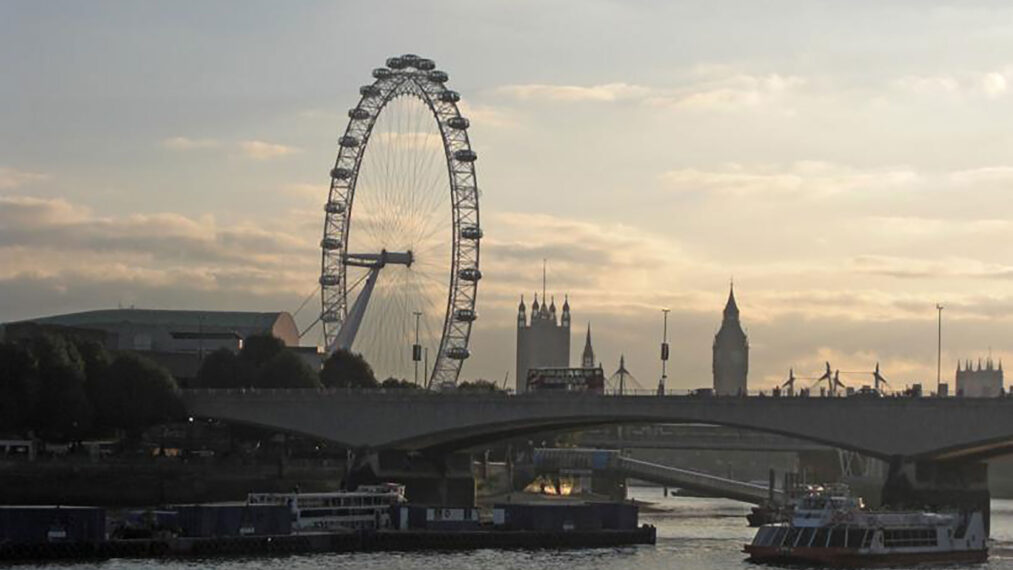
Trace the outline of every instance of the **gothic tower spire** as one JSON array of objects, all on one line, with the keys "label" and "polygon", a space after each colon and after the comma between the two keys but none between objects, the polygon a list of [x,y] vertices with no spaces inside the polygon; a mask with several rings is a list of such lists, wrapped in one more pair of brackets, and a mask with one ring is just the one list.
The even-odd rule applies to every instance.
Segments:
[{"label": "gothic tower spire", "polygon": [[594,368],[594,354],[591,339],[591,327],[589,322],[587,329],[586,340],[582,356],[582,368]]}]

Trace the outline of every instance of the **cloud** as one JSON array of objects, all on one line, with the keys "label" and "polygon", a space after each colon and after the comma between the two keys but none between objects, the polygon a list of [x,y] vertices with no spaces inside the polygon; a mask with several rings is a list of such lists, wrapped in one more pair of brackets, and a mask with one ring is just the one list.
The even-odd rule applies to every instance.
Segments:
[{"label": "cloud", "polygon": [[238,143],[239,147],[244,154],[249,157],[258,160],[266,160],[298,153],[299,149],[289,146],[257,140],[246,140]]},{"label": "cloud", "polygon": [[754,107],[771,102],[805,85],[806,81],[801,77],[776,74],[759,75],[737,74],[731,76],[694,85],[668,95],[661,95],[649,98],[646,103],[653,106],[690,110],[730,111]]},{"label": "cloud", "polygon": [[900,278],[936,278],[947,277],[1012,279],[1013,275],[1013,266],[987,263],[975,259],[950,257],[941,259],[930,259],[877,255],[860,255],[851,259],[850,264],[853,269],[862,273]]},{"label": "cloud", "polygon": [[610,102],[626,100],[641,100],[651,92],[650,88],[620,82],[588,86],[540,84],[509,85],[501,87],[497,91],[521,100],[545,100],[563,102],[590,101],[603,102]]},{"label": "cloud", "polygon": [[1013,167],[1009,166],[990,166],[956,171],[949,174],[949,180],[958,185],[968,185],[999,184],[1006,187],[1013,182]]},{"label": "cloud", "polygon": [[748,166],[737,164],[730,164],[718,169],[707,170],[694,168],[673,169],[661,174],[660,179],[669,189],[680,192],[715,194],[740,197],[755,195],[768,196],[797,196],[818,197],[862,190],[885,190],[908,186],[918,181],[919,175],[909,168],[892,168],[869,171],[821,161],[798,161],[787,165],[763,164]]},{"label": "cloud", "polygon": [[47,180],[51,177],[47,174],[18,170],[18,169],[7,167],[0,167],[0,190],[5,190],[17,188],[26,185]]},{"label": "cloud", "polygon": [[243,156],[257,160],[266,160],[289,155],[301,152],[299,148],[257,140],[246,140],[233,143],[210,138],[200,139],[178,136],[162,139],[161,144],[164,148],[176,151],[213,150],[235,147]]},{"label": "cloud", "polygon": [[282,191],[287,194],[311,201],[315,203],[323,204],[327,199],[329,187],[325,181],[319,184],[305,183],[287,184],[282,187]]},{"label": "cloud", "polygon": [[1007,67],[999,70],[983,72],[970,72],[955,74],[923,75],[911,75],[898,78],[892,82],[897,89],[921,96],[944,97],[955,101],[979,98],[996,99],[1003,97],[1007,92],[1009,82],[1013,76],[1013,68]]},{"label": "cloud", "polygon": [[936,75],[934,76],[906,76],[895,80],[894,85],[901,89],[920,94],[957,94],[961,89],[960,82],[954,77],[946,75]]},{"label": "cloud", "polygon": [[803,86],[806,82],[803,78],[790,75],[775,74],[757,75],[733,72],[726,68],[708,68],[700,73],[709,76],[694,78],[688,85],[660,87],[639,85],[619,82],[587,86],[573,85],[535,84],[511,85],[498,88],[499,92],[523,101],[538,100],[557,102],[635,102],[653,107],[692,110],[726,111],[758,106],[770,102]]},{"label": "cloud", "polygon": [[72,275],[91,275],[93,279],[126,278],[162,285],[173,275],[185,275],[195,284],[203,283],[249,290],[265,283],[290,291],[293,275],[300,274],[301,288],[313,281],[313,254],[318,251],[312,235],[293,234],[279,219],[274,225],[246,222],[229,225],[220,225],[211,217],[192,218],[173,213],[134,214],[117,217],[98,216],[89,209],[62,199],[43,199],[19,196],[0,196],[0,250],[4,263],[0,268],[0,279],[10,279],[22,275],[34,275],[57,279]]},{"label": "cloud", "polygon": [[996,98],[1002,95],[1007,90],[1007,80],[1003,74],[995,72],[985,73],[981,78],[980,83],[981,91],[989,98]]},{"label": "cloud", "polygon": [[506,108],[487,105],[477,105],[466,102],[462,102],[457,105],[462,115],[469,119],[472,127],[487,128],[513,128],[518,126],[521,121],[512,111]]},{"label": "cloud", "polygon": [[167,138],[162,140],[162,146],[167,149],[184,151],[189,150],[207,149],[218,148],[223,145],[220,141],[213,139],[196,139],[180,136]]}]

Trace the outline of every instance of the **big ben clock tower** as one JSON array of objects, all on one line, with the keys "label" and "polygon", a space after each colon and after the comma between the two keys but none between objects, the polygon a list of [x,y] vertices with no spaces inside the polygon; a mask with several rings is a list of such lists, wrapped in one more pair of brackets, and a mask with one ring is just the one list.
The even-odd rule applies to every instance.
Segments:
[{"label": "big ben clock tower", "polygon": [[723,320],[720,328],[714,339],[713,350],[713,373],[714,391],[716,395],[746,395],[747,391],[748,354],[749,349],[747,336],[742,329],[739,319],[739,310],[735,301],[733,287],[731,287],[727,303],[724,309]]}]

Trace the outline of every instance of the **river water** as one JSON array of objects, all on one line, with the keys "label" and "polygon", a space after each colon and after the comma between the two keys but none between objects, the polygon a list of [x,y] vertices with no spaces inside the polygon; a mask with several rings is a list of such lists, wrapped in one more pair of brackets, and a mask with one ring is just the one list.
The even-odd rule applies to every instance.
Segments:
[{"label": "river water", "polygon": [[[548,550],[480,551],[460,553],[404,553],[326,554],[272,558],[210,559],[178,561],[113,560],[100,563],[60,565],[66,568],[115,570],[135,568],[169,570],[208,568],[216,570],[307,570],[311,569],[420,570],[482,569],[513,570],[567,569],[594,570],[642,570],[658,568],[701,569],[768,568],[745,563],[741,545],[751,540],[754,530],[747,527],[745,517],[750,505],[729,500],[692,498],[663,498],[661,488],[636,487],[631,489],[630,497],[654,503],[653,512],[641,512],[641,523],[653,524],[658,530],[658,545],[615,548],[559,551]],[[974,568],[1013,570],[1013,500],[993,500],[991,516],[992,543],[990,561]]]}]

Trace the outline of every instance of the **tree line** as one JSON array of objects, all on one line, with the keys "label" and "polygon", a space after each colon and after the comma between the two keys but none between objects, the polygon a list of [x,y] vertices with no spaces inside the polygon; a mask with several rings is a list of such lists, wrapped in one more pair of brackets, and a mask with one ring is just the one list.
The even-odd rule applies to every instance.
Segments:
[{"label": "tree line", "polygon": [[[177,380],[161,365],[134,352],[110,352],[99,342],[49,334],[27,339],[0,342],[0,433],[33,432],[40,438],[53,441],[69,441],[123,430],[134,438],[151,425],[184,419],[185,413],[177,392]],[[237,353],[223,347],[203,359],[195,378],[186,388],[277,388],[420,389],[418,385],[404,379],[390,378],[378,382],[370,365],[360,354],[339,349],[330,355],[319,370],[311,366],[272,335],[250,335]],[[458,390],[498,391],[496,384],[484,380],[459,383]]]},{"label": "tree line", "polygon": [[204,358],[192,388],[287,388],[291,389],[308,388],[350,388],[359,389],[416,387],[411,382],[391,378],[379,383],[370,365],[361,355],[344,350],[337,350],[328,357],[319,371],[294,352],[286,349],[283,341],[271,335],[252,335],[247,337],[238,353],[225,348],[213,352]]},{"label": "tree line", "polygon": [[[407,380],[391,377],[378,381],[371,366],[360,354],[341,349],[334,351],[324,362],[322,368],[315,370],[294,352],[288,350],[280,339],[270,335],[251,335],[244,340],[242,348],[238,353],[223,348],[209,354],[204,360],[192,387],[224,389],[239,388],[279,388],[404,389],[420,389],[419,385]],[[459,390],[495,391],[499,388],[494,383],[484,380],[459,383]]]},{"label": "tree line", "polygon": [[52,335],[45,335],[30,339],[0,342],[0,432],[33,432],[41,438],[53,441],[70,441],[123,429],[129,436],[137,436],[148,426],[181,418],[184,412],[176,391],[176,381],[162,366],[134,353],[111,354],[101,343]]}]

